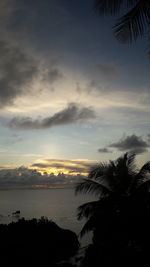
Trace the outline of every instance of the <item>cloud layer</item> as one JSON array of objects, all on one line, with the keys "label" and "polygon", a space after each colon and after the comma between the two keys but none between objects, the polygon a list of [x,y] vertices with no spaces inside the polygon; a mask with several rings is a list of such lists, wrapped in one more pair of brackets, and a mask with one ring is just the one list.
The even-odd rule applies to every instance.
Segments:
[{"label": "cloud layer", "polygon": [[90,160],[77,160],[47,159],[43,159],[31,165],[29,168],[22,166],[18,168],[6,168],[2,166],[0,168],[0,188],[3,189],[8,188],[6,189],[17,188],[56,188],[71,187],[80,180],[85,177],[91,168],[96,165],[96,161]]},{"label": "cloud layer", "polygon": [[92,166],[96,164],[96,162],[95,161],[85,160],[69,160],[51,159],[46,159],[41,161],[40,161],[31,165],[32,168],[36,168],[37,170],[48,171],[54,170],[58,172],[62,172],[70,174],[76,173],[77,174],[87,174]]},{"label": "cloud layer", "polygon": [[9,127],[11,128],[27,130],[34,129],[41,129],[50,128],[55,126],[73,124],[71,123],[82,122],[90,119],[94,119],[95,117],[95,112],[89,107],[81,107],[76,104],[69,104],[68,107],[56,113],[52,116],[46,117],[47,118],[33,120],[32,118],[28,117],[16,117],[11,120],[8,124]]},{"label": "cloud layer", "polygon": [[66,175],[62,173],[57,174],[59,175],[54,175],[53,173],[49,174],[45,173],[46,174],[41,175],[41,173],[36,170],[29,169],[24,167],[18,167],[20,168],[10,169],[4,169],[0,170],[0,188],[2,189],[25,188],[59,188],[72,187],[79,179],[83,178],[83,176],[78,174],[79,175]]},{"label": "cloud layer", "polygon": [[[132,153],[139,154],[146,152],[147,152],[147,150],[150,146],[150,144],[147,142],[143,140],[141,136],[138,136],[134,134],[130,136],[127,136],[121,139],[117,142],[111,144],[107,147],[114,148],[115,148],[119,151],[128,151]],[[101,148],[97,150],[102,153],[110,152],[108,148],[106,147],[107,148]]]}]

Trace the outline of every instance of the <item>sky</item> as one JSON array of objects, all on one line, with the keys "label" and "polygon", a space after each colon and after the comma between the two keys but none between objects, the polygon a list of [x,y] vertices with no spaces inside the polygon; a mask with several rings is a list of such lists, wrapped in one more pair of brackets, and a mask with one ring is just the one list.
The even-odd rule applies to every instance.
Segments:
[{"label": "sky", "polygon": [[137,165],[140,166],[150,159],[150,129],[149,125],[150,105],[150,77],[149,73],[150,65],[148,54],[148,38],[139,39],[135,44],[121,44],[114,37],[112,28],[118,17],[99,17],[94,8],[94,0],[83,0],[79,1],[61,0],[0,0],[0,136],[0,186],[54,186],[68,184],[82,176],[87,174],[89,167],[101,161],[113,160],[126,152],[137,153]]}]

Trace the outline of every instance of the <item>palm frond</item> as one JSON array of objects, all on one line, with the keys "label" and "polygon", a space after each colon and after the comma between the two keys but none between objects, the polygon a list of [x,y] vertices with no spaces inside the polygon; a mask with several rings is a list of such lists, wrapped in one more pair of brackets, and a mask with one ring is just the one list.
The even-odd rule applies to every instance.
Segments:
[{"label": "palm frond", "polygon": [[147,183],[149,183],[150,177],[150,175],[147,174],[150,173],[150,162],[148,162],[146,163],[142,166],[140,170],[135,177],[134,182],[132,186],[132,191],[133,191],[139,188],[140,189],[141,185],[143,189],[145,185],[146,186]]},{"label": "palm frond", "polygon": [[136,185],[134,188],[133,194],[138,194],[136,193],[140,194],[143,193],[144,194],[149,193],[150,183],[150,177],[149,177],[142,182]]},{"label": "palm frond", "polygon": [[92,214],[83,227],[80,233],[80,237],[82,238],[87,232],[92,231],[95,229],[102,229],[103,232],[103,228],[108,222],[109,224],[109,220],[112,215],[113,212],[112,209],[109,204],[111,203],[105,203],[105,201],[104,200],[101,206],[101,201],[100,202],[99,200],[98,205],[100,204],[100,206],[97,208],[96,208],[94,213]]},{"label": "palm frond", "polygon": [[150,161],[146,163],[145,163],[140,170],[138,174],[139,178],[140,176],[143,177],[148,173],[150,173]]},{"label": "palm frond", "polygon": [[121,0],[114,1],[110,0],[97,0],[95,3],[95,7],[99,14],[105,14],[103,15],[111,14],[111,15],[119,13],[121,6],[123,1]]},{"label": "palm frond", "polygon": [[77,210],[78,210],[77,216],[78,220],[80,220],[84,217],[88,219],[90,215],[91,217],[95,212],[95,211],[98,206],[99,201],[91,201],[93,202],[88,202],[80,206],[79,206]]},{"label": "palm frond", "polygon": [[106,15],[111,14],[109,15],[114,15],[119,13],[122,6],[127,7],[129,7],[137,3],[138,0],[125,0],[127,1],[123,0],[96,0],[95,3],[95,8],[97,12],[101,15],[103,14]]},{"label": "palm frond", "polygon": [[137,3],[129,12],[119,19],[118,23],[114,26],[114,31],[116,38],[120,41],[124,43],[136,41],[138,37],[142,37],[144,35],[146,27],[148,27],[150,22],[150,0],[139,0]]},{"label": "palm frond", "polygon": [[114,190],[118,193],[122,193],[126,194],[133,180],[136,173],[135,174],[134,167],[134,161],[135,155],[131,154],[130,156],[128,153],[125,153],[123,156],[118,158],[115,162],[114,180],[114,184],[115,186]]},{"label": "palm frond", "polygon": [[136,154],[134,153],[132,154],[126,153],[127,157],[127,161],[128,167],[129,168],[133,170],[135,167],[135,158]]},{"label": "palm frond", "polygon": [[[108,188],[111,188],[112,180],[112,175],[113,171],[111,171],[112,167],[110,169],[110,164],[104,162],[100,162],[98,165],[93,167],[89,173],[88,178],[94,180],[95,180],[101,184]],[[108,174],[108,170],[110,170],[109,175]]]},{"label": "palm frond", "polygon": [[76,194],[81,193],[94,193],[94,194],[99,196],[101,198],[108,195],[112,193],[112,190],[104,185],[102,184],[101,184],[95,180],[89,179],[83,179],[82,182],[78,183],[75,187],[75,192]]},{"label": "palm frond", "polygon": [[[124,1],[124,3],[127,7],[129,7],[134,5],[137,4],[137,3],[139,0],[126,0],[126,1]],[[126,3],[125,3],[126,2]]]},{"label": "palm frond", "polygon": [[93,215],[85,224],[82,229],[80,233],[80,237],[82,238],[86,233],[93,230],[95,226],[95,219]]},{"label": "palm frond", "polygon": [[99,163],[98,165],[91,167],[91,169],[89,173],[88,178],[92,178],[93,180],[93,177],[96,181],[97,177],[99,180],[99,178],[104,176],[108,167],[108,164],[104,162]]},{"label": "palm frond", "polygon": [[135,166],[135,155],[136,157],[135,153],[130,153],[132,154],[128,153],[125,153],[124,158],[123,156],[124,162],[124,163],[128,176],[130,176],[130,178],[135,176],[136,175]]}]

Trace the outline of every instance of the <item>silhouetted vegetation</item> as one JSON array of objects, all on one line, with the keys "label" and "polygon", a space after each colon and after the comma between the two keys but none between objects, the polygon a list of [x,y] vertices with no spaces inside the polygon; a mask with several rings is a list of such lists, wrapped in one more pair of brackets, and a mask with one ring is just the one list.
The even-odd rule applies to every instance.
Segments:
[{"label": "silhouetted vegetation", "polygon": [[74,255],[77,251],[79,247],[79,243],[76,235],[73,231],[63,229],[59,227],[52,221],[49,221],[47,218],[43,217],[39,220],[35,219],[29,220],[21,219],[17,222],[13,222],[7,225],[0,225],[0,260],[1,266],[57,266],[57,262],[58,263],[65,260]]},{"label": "silhouetted vegetation", "polygon": [[125,1],[119,0],[96,0],[96,8],[97,12],[101,15],[114,15],[125,12],[125,13],[117,22],[113,27],[114,33],[117,39],[123,43],[130,43],[137,40],[140,37],[142,37],[148,34],[149,34],[150,16],[150,0],[134,0],[136,1],[131,0]]},{"label": "silhouetted vegetation", "polygon": [[76,192],[91,193],[97,194],[98,200],[83,205],[78,208],[78,219],[86,218],[87,220],[81,232],[81,236],[89,231],[93,231],[93,244],[90,245],[86,251],[85,257],[82,266],[127,266],[131,264],[135,265],[137,264],[146,265],[147,259],[149,263],[150,243],[150,193],[149,189],[150,183],[150,162],[146,163],[139,171],[136,170],[134,163],[135,155],[130,155],[126,153],[124,156],[119,158],[115,161],[111,161],[108,163],[101,163],[89,173],[88,179],[85,179],[76,186]]},{"label": "silhouetted vegetation", "polygon": [[[82,267],[109,266],[121,266],[138,265],[145,266],[149,262],[150,244],[150,178],[150,162],[148,162],[137,172],[134,162],[136,155],[129,155],[127,152],[124,156],[108,163],[101,163],[90,171],[88,178],[76,185],[76,193],[93,193],[98,196],[98,200],[81,205],[78,209],[78,219],[86,218],[86,222],[81,232],[81,237],[89,231],[93,232],[92,244],[88,246],[85,252],[85,256],[78,253],[79,243],[76,234],[69,230],[62,229],[53,222],[44,217],[39,220],[35,219],[29,220],[21,219],[17,222],[13,222],[7,225],[0,225],[0,232],[1,242],[0,244],[1,266],[9,266],[14,264],[16,266],[55,266],[65,267],[78,266]],[[21,213],[16,211],[15,214]]]}]

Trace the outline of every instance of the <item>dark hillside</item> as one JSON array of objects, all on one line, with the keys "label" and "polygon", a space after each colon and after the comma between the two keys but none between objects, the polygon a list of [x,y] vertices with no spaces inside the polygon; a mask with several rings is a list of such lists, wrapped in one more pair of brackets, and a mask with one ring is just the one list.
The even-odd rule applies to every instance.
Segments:
[{"label": "dark hillside", "polygon": [[76,235],[73,231],[63,229],[58,226],[52,221],[50,221],[46,218],[42,218],[39,220],[35,219],[29,220],[21,219],[15,223],[14,222],[7,225],[0,225],[0,240],[1,238],[0,247],[0,254],[1,266],[11,266],[9,265],[18,266],[54,266],[57,262],[65,260],[75,254],[79,247],[79,243]]}]

